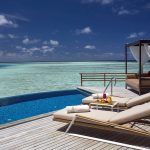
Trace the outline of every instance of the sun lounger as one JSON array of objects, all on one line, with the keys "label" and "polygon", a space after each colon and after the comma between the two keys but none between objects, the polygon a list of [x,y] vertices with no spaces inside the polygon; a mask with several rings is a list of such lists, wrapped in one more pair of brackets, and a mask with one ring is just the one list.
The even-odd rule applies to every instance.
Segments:
[{"label": "sun lounger", "polygon": [[[66,109],[64,109],[60,110],[53,114],[53,120],[57,121],[70,123],[70,124],[67,130],[68,131],[72,125],[72,124],[76,124],[87,127],[100,128],[102,129],[114,131],[127,133],[137,135],[143,136],[150,137],[150,132],[145,130],[140,129],[136,129],[132,128],[138,122],[145,118],[150,117],[150,102],[140,105],[136,106],[121,112],[116,112],[99,110],[91,109],[90,112],[80,113],[67,113]],[[129,127],[129,123],[131,123],[130,125]]]},{"label": "sun lounger", "polygon": [[[112,95],[112,100],[116,102],[118,102],[114,104],[118,104],[113,107],[128,108],[138,105],[148,102],[150,102],[150,93],[146,93],[148,94],[144,94],[140,96],[134,97],[136,98],[129,98],[113,97]],[[85,98],[82,100],[83,105],[84,104],[88,104],[98,100],[94,99],[92,98],[94,97],[90,96]]]},{"label": "sun lounger", "polygon": [[[148,74],[143,74],[142,73],[141,78],[140,80],[138,76],[139,75],[130,76],[132,75],[127,75],[126,81],[124,82],[126,82],[126,86],[130,87],[136,91],[138,91],[140,95],[140,92],[149,91],[150,91],[150,76],[149,78]],[[140,85],[140,81],[141,79],[141,84]]]}]

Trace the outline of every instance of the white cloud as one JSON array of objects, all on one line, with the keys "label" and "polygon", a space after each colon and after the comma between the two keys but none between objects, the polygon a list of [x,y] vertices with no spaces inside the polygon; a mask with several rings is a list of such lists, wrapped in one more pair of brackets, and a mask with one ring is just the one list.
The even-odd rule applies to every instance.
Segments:
[{"label": "white cloud", "polygon": [[50,47],[48,46],[44,46],[46,45],[42,46],[42,49],[48,49]]},{"label": "white cloud", "polygon": [[86,49],[95,49],[97,48],[93,45],[87,45],[83,47]]},{"label": "white cloud", "polygon": [[33,47],[29,48],[22,47],[22,52],[30,55],[33,55],[34,52],[38,51],[42,50],[41,49],[37,47]]},{"label": "white cloud", "polygon": [[138,13],[140,11],[136,10],[131,10],[125,9],[122,5],[121,7],[113,11],[115,12],[119,15],[134,15]]},{"label": "white cloud", "polygon": [[145,35],[145,32],[137,32],[139,33],[133,32],[135,33],[132,33],[127,37],[128,39],[140,37]]},{"label": "white cloud", "polygon": [[17,36],[13,34],[8,34],[8,37],[12,39],[18,38],[17,37]]},{"label": "white cloud", "polygon": [[15,15],[5,14],[1,14],[5,16],[6,16],[6,17],[14,20],[18,20],[28,22],[30,20],[22,16],[18,15],[17,16]]},{"label": "white cloud", "polygon": [[103,5],[111,4],[114,0],[83,0],[80,2],[85,3],[101,3],[99,4]]},{"label": "white cloud", "polygon": [[40,51],[40,48],[36,47],[33,47],[28,50],[35,51]]},{"label": "white cloud", "polygon": [[130,14],[130,11],[128,10],[123,9],[123,10],[118,11],[118,15],[121,15]]},{"label": "white cloud", "polygon": [[21,42],[24,44],[29,44],[30,40],[27,38],[26,38]]},{"label": "white cloud", "polygon": [[88,34],[92,33],[92,29],[88,26],[80,30],[79,29],[77,30],[76,31],[77,34]]},{"label": "white cloud", "polygon": [[0,34],[0,39],[2,39],[6,37],[4,36],[6,35]]},{"label": "white cloud", "polygon": [[16,46],[16,49],[23,51],[21,52],[26,52],[27,48],[20,46]]},{"label": "white cloud", "polygon": [[21,49],[23,53],[29,54],[30,55],[34,55],[35,52],[39,52],[44,54],[48,52],[52,52],[56,49],[53,47],[45,46],[45,45],[41,47],[35,47],[27,48],[20,46],[16,46],[16,49]]},{"label": "white cloud", "polygon": [[0,39],[4,39],[4,38],[8,37],[12,39],[18,38],[17,37],[17,36],[13,34],[3,35],[5,34],[0,34]]},{"label": "white cloud", "polygon": [[49,44],[49,42],[47,41],[43,41],[44,46],[45,45]]},{"label": "white cloud", "polygon": [[55,50],[55,48],[54,47],[44,46],[46,45],[42,46],[42,52],[44,53],[51,52]]},{"label": "white cloud", "polygon": [[138,37],[137,33],[132,33],[126,38],[130,38],[128,39],[133,38],[134,38]]},{"label": "white cloud", "polygon": [[50,40],[50,44],[53,46],[59,46],[59,42],[55,40]]},{"label": "white cloud", "polygon": [[22,43],[27,45],[28,44],[32,44],[37,43],[41,40],[37,39],[29,39],[27,36],[22,42]]},{"label": "white cloud", "polygon": [[143,32],[139,32],[138,35],[141,36],[145,35],[147,33]]},{"label": "white cloud", "polygon": [[8,18],[4,15],[0,15],[0,26],[4,26],[13,27],[15,28],[18,27],[18,24],[17,24]]},{"label": "white cloud", "polygon": [[16,48],[17,49],[22,49],[22,47],[17,45]]},{"label": "white cloud", "polygon": [[48,52],[53,52],[55,48],[53,46],[52,48],[44,49],[43,48],[43,52],[44,54]]}]

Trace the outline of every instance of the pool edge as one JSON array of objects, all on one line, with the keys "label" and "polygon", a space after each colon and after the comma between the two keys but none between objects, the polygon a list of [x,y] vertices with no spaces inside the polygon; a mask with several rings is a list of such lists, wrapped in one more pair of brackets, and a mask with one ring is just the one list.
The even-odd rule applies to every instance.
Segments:
[{"label": "pool edge", "polygon": [[55,111],[51,111],[53,112],[47,112],[49,113],[42,114],[35,116],[23,119],[15,121],[9,123],[5,123],[3,126],[3,124],[1,125],[0,126],[0,130],[10,127],[25,123],[36,120],[50,116],[52,116]]}]

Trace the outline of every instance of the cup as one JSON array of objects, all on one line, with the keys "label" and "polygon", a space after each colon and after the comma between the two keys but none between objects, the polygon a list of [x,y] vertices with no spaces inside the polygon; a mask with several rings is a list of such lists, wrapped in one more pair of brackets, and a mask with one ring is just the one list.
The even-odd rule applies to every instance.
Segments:
[{"label": "cup", "polygon": [[107,97],[106,98],[106,93],[103,93],[103,98],[106,99]]}]

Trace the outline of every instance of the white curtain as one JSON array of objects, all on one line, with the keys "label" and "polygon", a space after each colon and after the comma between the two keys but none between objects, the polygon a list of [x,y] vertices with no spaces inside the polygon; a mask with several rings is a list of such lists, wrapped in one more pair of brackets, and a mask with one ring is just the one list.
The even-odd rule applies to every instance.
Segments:
[{"label": "white curtain", "polygon": [[148,56],[150,59],[150,46],[148,44],[144,44],[144,48],[145,48]]},{"label": "white curtain", "polygon": [[[147,49],[145,47],[145,43],[144,46],[141,46],[141,63],[142,67],[147,61],[148,63],[148,61],[150,58],[150,48],[149,50],[149,54],[148,56]],[[130,49],[133,56],[136,61],[139,62],[139,46],[130,46]]]},{"label": "white curtain", "polygon": [[[144,46],[141,46],[141,71],[143,74],[143,65],[147,62],[149,61],[150,57],[150,47],[148,47],[145,43]],[[139,46],[130,46],[130,49],[133,56],[136,61],[139,62]]]}]

